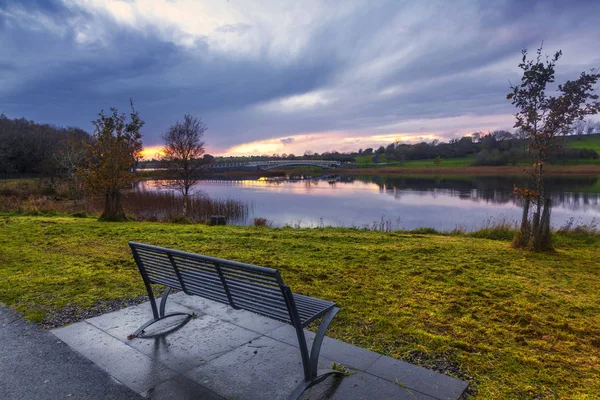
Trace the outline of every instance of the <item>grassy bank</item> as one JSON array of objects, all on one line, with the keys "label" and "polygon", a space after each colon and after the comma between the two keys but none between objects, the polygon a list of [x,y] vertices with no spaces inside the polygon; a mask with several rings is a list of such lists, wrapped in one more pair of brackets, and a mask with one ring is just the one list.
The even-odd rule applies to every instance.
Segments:
[{"label": "grassy bank", "polygon": [[[350,175],[422,175],[447,176],[526,176],[530,166],[452,166],[443,164],[438,167],[432,166],[414,166],[414,167],[395,165],[386,165],[375,167],[339,168],[334,171],[339,174]],[[600,165],[547,165],[544,172],[546,176],[596,176],[600,175]]]},{"label": "grassy bank", "polygon": [[583,135],[581,136],[573,136],[569,137],[569,140],[567,146],[570,148],[584,148],[596,150],[598,152],[600,152],[600,135]]},{"label": "grassy bank", "polygon": [[[399,176],[405,175],[446,176],[527,176],[530,165],[505,166],[470,166],[468,162],[462,159],[455,159],[446,163],[442,162],[441,166],[435,166],[431,160],[425,161],[411,161],[403,164],[383,164],[379,165],[369,164],[360,164],[349,167],[345,166],[341,168],[325,169],[311,167],[305,168],[296,167],[273,170],[252,172],[234,171],[216,174],[212,178],[217,179],[221,176],[229,178],[251,179],[265,176],[270,177],[290,175],[311,175],[316,176],[324,174],[355,175],[376,175]],[[545,176],[600,176],[600,160],[588,160],[596,164],[578,165],[547,165],[545,169]]]},{"label": "grassy bank", "polygon": [[100,223],[91,218],[5,216],[0,216],[0,300],[34,320],[41,320],[45,314],[70,305],[89,307],[99,301],[134,297],[145,294],[143,285],[128,250],[127,240],[136,240],[280,269],[285,280],[297,292],[336,301],[343,309],[332,325],[330,336],[398,358],[434,366],[440,363],[454,363],[462,377],[471,376],[477,389],[476,397],[484,399],[547,398],[594,398],[600,391],[600,269],[597,256],[600,246],[600,238],[593,236],[557,236],[557,251],[553,254],[538,254],[512,249],[507,241],[477,239],[473,237],[363,231],[348,229],[280,229],[139,222],[117,223]]}]

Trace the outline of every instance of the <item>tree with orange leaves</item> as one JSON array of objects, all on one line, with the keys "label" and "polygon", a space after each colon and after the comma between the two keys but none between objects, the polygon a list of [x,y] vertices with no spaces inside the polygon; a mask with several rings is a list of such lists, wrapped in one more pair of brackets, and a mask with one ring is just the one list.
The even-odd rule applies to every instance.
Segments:
[{"label": "tree with orange leaves", "polygon": [[143,148],[140,131],[144,123],[139,117],[138,113],[134,108],[133,103],[130,99],[131,110],[129,121],[124,113],[119,114],[117,108],[111,108],[111,115],[104,114],[103,109],[99,114],[99,118],[93,121],[95,129],[89,148],[86,166],[82,171],[86,186],[90,192],[104,198],[104,210],[99,220],[108,221],[124,221],[126,217],[121,202],[125,190],[131,187],[135,179],[134,171],[136,160],[140,160],[140,155]]},{"label": "tree with orange leaves", "polygon": [[[542,47],[539,47],[536,59],[529,59],[527,50],[522,51],[523,56],[519,68],[524,72],[519,85],[511,85],[511,91],[507,96],[517,108],[515,128],[521,131],[530,141],[528,148],[535,158],[533,169],[530,173],[532,180],[532,188],[514,188],[514,193],[525,201],[521,229],[512,244],[517,247],[527,247],[537,251],[552,250],[550,223],[551,200],[544,187],[544,165],[549,162],[552,154],[560,149],[563,143],[559,138],[569,132],[575,122],[581,120],[586,116],[600,112],[599,96],[595,94],[596,84],[600,78],[600,73],[594,69],[589,72],[582,72],[578,78],[558,85],[555,96],[546,94],[549,85],[555,82],[555,65],[562,55],[561,51],[556,52],[553,56],[542,58]],[[530,216],[530,205],[534,205]]]}]

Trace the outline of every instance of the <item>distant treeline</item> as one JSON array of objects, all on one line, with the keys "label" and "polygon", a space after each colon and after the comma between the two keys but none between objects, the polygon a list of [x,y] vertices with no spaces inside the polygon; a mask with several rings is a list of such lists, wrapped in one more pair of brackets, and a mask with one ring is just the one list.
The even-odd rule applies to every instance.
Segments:
[{"label": "distant treeline", "polygon": [[[361,149],[355,152],[341,153],[336,151],[319,153],[308,150],[302,155],[280,154],[240,157],[214,157],[210,155],[204,155],[205,163],[218,162],[222,163],[260,161],[285,159],[296,160],[308,160],[323,159],[344,162],[355,162],[358,156],[372,156],[372,162],[382,161],[384,156],[387,161],[402,162],[411,160],[442,159],[469,157],[474,157],[473,164],[489,166],[500,165],[511,165],[530,158],[527,148],[529,142],[520,132],[512,133],[505,130],[498,130],[487,134],[476,132],[458,139],[453,139],[446,143],[437,140],[412,144],[397,142],[375,149],[371,148]],[[38,123],[22,118],[13,120],[0,113],[0,172],[3,176],[24,175],[57,176],[64,172],[66,164],[73,162],[73,156],[81,153],[81,146],[91,138],[90,134],[80,128],[70,127],[65,128],[47,124]],[[598,159],[598,153],[592,149],[578,149],[565,147],[555,155],[554,162],[571,159]],[[570,136],[563,137],[564,144],[584,135],[600,135],[600,123],[579,121],[573,128]],[[141,167],[160,167],[156,160],[140,162]]]},{"label": "distant treeline", "polygon": [[81,144],[90,138],[89,134],[82,129],[69,127],[65,128],[47,124],[40,124],[23,118],[19,119],[11,119],[0,113],[0,174],[6,175],[15,174],[26,174],[52,176],[58,174],[61,167],[56,158],[59,153],[71,143]]},{"label": "distant treeline", "polygon": [[[514,165],[523,160],[529,160],[530,156],[527,148],[529,141],[522,133],[514,133],[504,130],[498,130],[490,133],[476,132],[458,139],[453,139],[446,143],[438,140],[413,144],[397,142],[375,149],[369,148],[347,153],[331,152],[317,153],[309,150],[299,157],[293,154],[280,154],[238,157],[218,157],[214,160],[218,163],[265,161],[286,159],[295,160],[312,160],[319,159],[334,160],[344,162],[355,162],[358,156],[372,156],[372,162],[381,162],[383,155],[389,161],[402,163],[411,160],[444,159],[470,157],[474,158],[473,164],[485,166],[508,165]],[[571,159],[596,159],[599,155],[595,150],[570,148],[566,146],[568,140],[572,140],[582,136],[600,134],[600,124],[588,123],[585,130],[573,130],[574,136],[567,135],[562,138],[564,146],[561,151],[554,155],[554,162]]]},{"label": "distant treeline", "polygon": [[[474,165],[490,166],[507,165],[515,165],[522,160],[529,160],[530,156],[527,147],[530,142],[521,135],[502,130],[486,134],[477,132],[459,139],[453,139],[446,143],[435,140],[429,143],[406,144],[399,142],[390,144],[386,147],[381,146],[373,154],[385,155],[388,161],[397,161],[402,162],[411,160],[460,158],[474,156]],[[554,162],[571,159],[598,159],[598,153],[592,149],[584,149],[566,148],[568,137],[563,137],[563,146],[561,151],[554,154]],[[361,153],[371,152],[370,148]]]}]

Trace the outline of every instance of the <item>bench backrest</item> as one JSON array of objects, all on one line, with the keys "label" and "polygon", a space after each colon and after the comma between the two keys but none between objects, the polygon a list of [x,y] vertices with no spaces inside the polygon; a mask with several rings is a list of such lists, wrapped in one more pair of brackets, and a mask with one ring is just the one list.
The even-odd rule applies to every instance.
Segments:
[{"label": "bench backrest", "polygon": [[274,269],[247,264],[133,242],[129,242],[135,260],[146,284],[158,283],[182,291],[190,295],[196,295],[227,304],[236,309],[243,309],[285,322],[292,323],[290,316],[290,306],[294,307],[290,289],[283,282],[278,271]]}]

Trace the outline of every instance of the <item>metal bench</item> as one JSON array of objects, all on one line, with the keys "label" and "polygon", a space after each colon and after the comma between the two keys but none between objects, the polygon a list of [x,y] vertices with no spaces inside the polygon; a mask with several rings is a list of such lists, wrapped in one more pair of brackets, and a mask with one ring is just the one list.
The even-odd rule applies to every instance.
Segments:
[{"label": "metal bench", "polygon": [[[291,394],[290,398],[297,398],[308,388],[321,381],[331,374],[342,372],[333,370],[317,370],[319,353],[326,330],[339,309],[335,303],[293,293],[289,286],[285,285],[278,271],[274,269],[247,264],[139,243],[129,242],[134,258],[142,276],[148,293],[153,314],[153,318],[141,326],[131,337],[136,337],[142,334],[147,327],[156,322],[173,316],[190,314],[178,312],[165,314],[165,306],[168,295],[173,288],[189,295],[195,295],[226,304],[235,309],[245,310],[292,325],[296,330],[304,372],[304,379]],[[321,321],[309,353],[303,328],[320,317]],[[166,287],[158,307],[150,284],[160,284]]]}]

